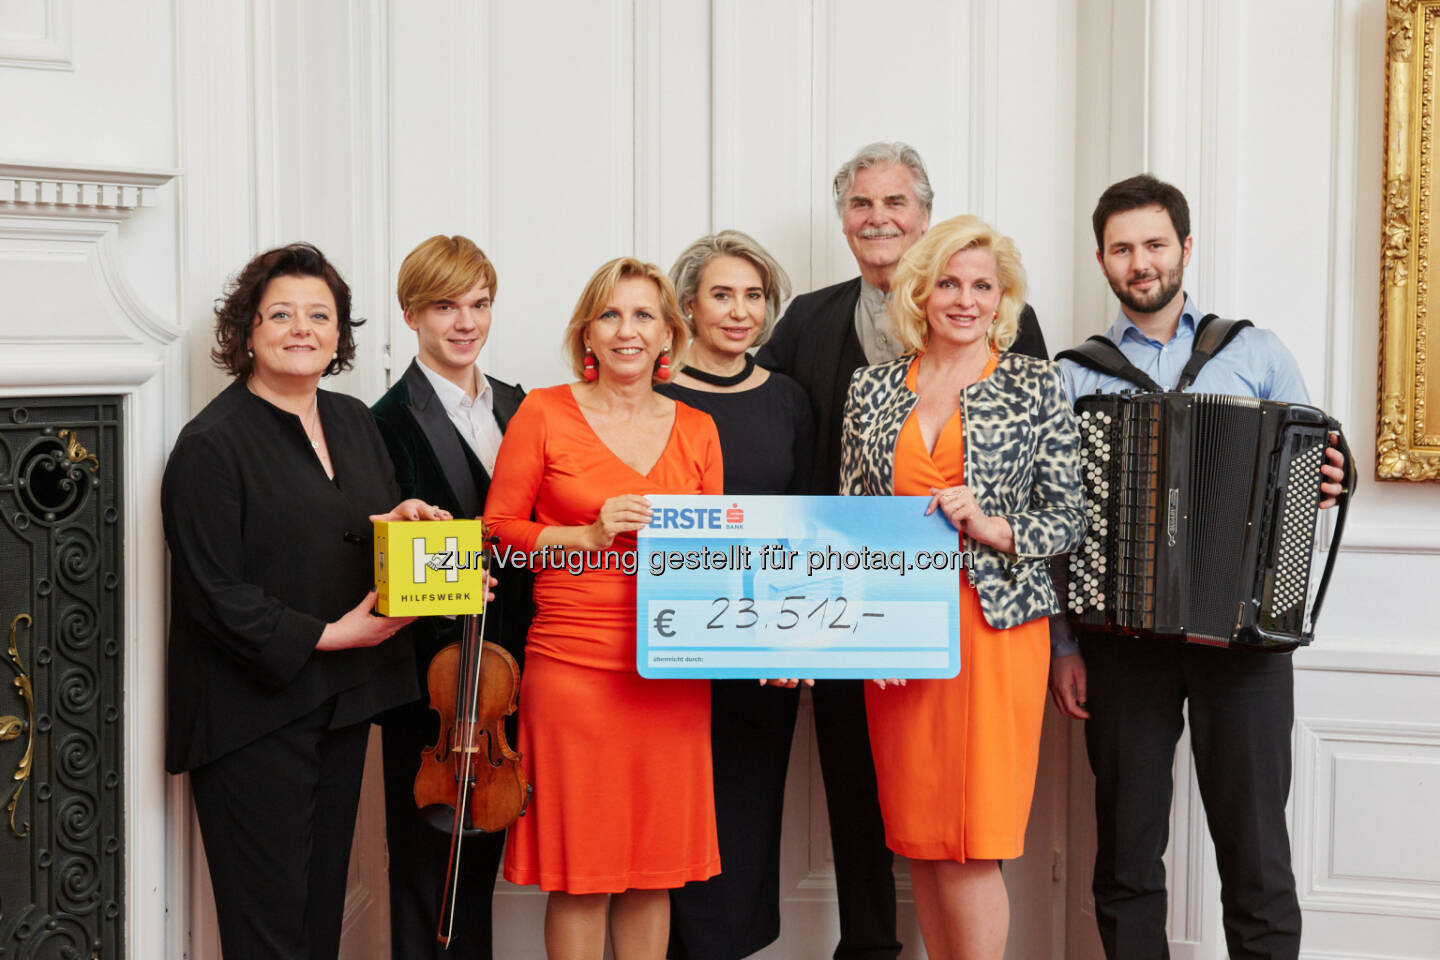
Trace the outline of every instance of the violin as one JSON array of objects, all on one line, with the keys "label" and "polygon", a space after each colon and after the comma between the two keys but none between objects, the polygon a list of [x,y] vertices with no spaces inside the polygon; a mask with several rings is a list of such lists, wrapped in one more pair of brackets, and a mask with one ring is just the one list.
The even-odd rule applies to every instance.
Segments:
[{"label": "violin", "polygon": [[441,727],[436,744],[423,750],[414,786],[415,803],[423,811],[449,806],[453,811],[453,824],[437,936],[439,942],[447,947],[452,936],[462,837],[468,829],[491,833],[503,830],[524,813],[533,790],[521,766],[521,755],[510,747],[504,729],[504,717],[515,713],[520,670],[512,656],[501,646],[483,640],[485,616],[465,615],[462,640],[438,650],[427,670],[427,684],[431,708],[440,715]]}]

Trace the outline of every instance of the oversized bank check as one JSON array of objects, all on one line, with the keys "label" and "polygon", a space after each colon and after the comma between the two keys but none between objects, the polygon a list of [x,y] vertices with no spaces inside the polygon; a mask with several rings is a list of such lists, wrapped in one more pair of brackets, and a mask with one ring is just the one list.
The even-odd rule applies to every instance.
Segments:
[{"label": "oversized bank check", "polygon": [[861,678],[882,677],[951,678],[959,672],[958,578],[964,575],[960,537],[939,512],[926,517],[924,497],[650,496],[654,519],[637,537],[637,669],[642,676],[656,678]]}]

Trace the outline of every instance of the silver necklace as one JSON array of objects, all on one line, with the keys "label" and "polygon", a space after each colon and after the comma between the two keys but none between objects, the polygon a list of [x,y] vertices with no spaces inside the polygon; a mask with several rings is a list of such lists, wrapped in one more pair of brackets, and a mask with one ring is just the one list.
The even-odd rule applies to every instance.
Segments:
[{"label": "silver necklace", "polygon": [[313,449],[318,451],[320,445],[320,441],[314,438],[314,434],[319,432],[318,413],[318,393],[312,405],[312,409],[310,413],[313,424],[313,433],[311,426],[306,425],[302,418],[302,426]]}]

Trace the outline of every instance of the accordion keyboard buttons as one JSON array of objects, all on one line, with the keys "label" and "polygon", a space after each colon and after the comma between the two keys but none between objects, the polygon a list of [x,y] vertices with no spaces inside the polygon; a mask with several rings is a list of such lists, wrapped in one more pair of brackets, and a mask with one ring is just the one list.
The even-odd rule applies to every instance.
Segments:
[{"label": "accordion keyboard buttons", "polygon": [[1109,535],[1109,525],[1105,518],[1112,491],[1108,469],[1112,448],[1111,424],[1113,419],[1109,414],[1085,409],[1079,413],[1078,419],[1084,451],[1082,477],[1085,486],[1087,530],[1081,545],[1071,556],[1068,607],[1076,615],[1092,611],[1103,611],[1107,572],[1106,545]]},{"label": "accordion keyboard buttons", "polygon": [[1270,609],[1272,620],[1284,617],[1305,601],[1308,593],[1309,555],[1300,545],[1309,543],[1319,499],[1318,482],[1323,455],[1323,445],[1317,443],[1292,463],[1289,485],[1286,489],[1279,534],[1280,542],[1276,560],[1275,583]]}]

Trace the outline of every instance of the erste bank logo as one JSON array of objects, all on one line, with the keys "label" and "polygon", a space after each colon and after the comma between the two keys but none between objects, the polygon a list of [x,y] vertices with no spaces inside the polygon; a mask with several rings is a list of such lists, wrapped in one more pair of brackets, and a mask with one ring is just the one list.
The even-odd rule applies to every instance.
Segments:
[{"label": "erste bank logo", "polygon": [[705,530],[738,529],[743,528],[744,510],[733,502],[728,508],[662,507],[654,510],[649,527],[653,529],[688,530]]}]

